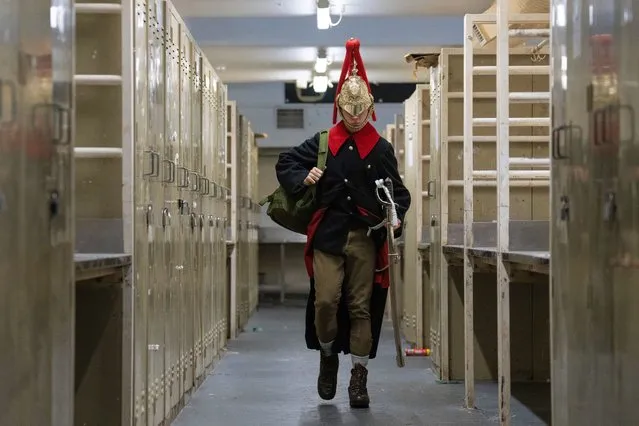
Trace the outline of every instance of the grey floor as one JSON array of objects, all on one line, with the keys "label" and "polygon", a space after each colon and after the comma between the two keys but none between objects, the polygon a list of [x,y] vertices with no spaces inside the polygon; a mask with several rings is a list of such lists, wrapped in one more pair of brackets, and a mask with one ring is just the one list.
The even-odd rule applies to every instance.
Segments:
[{"label": "grey floor", "polygon": [[[318,352],[306,350],[304,340],[304,310],[300,307],[261,307],[237,340],[230,342],[227,354],[193,397],[172,425],[179,426],[304,426],[327,425],[397,426],[438,425],[497,425],[497,385],[491,383],[477,384],[477,410],[462,409],[463,384],[436,384],[427,358],[408,358],[406,368],[400,369],[395,366],[391,329],[387,327],[382,334],[383,339],[378,357],[369,364],[369,392],[371,399],[371,408],[367,410],[351,410],[348,404],[347,389],[351,359],[342,355],[337,397],[331,402],[322,401],[316,394],[316,381],[319,357]],[[544,425],[549,411],[547,405],[547,386],[535,385],[516,389],[519,399],[512,399],[513,425]]]}]

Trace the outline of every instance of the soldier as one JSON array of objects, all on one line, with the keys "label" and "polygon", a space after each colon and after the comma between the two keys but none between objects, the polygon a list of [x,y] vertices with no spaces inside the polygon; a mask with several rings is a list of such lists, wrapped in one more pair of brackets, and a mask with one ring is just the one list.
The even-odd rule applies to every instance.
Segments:
[{"label": "soldier", "polygon": [[[390,178],[394,188],[394,198],[400,222],[410,206],[411,198],[401,179],[392,145],[380,136],[368,119],[376,120],[373,99],[359,50],[360,42],[351,38],[346,45],[346,52],[334,105],[333,124],[336,124],[338,110],[342,120],[328,131],[328,151],[324,171],[316,167],[320,142],[320,133],[281,155],[275,167],[279,183],[286,192],[293,195],[302,194],[309,185],[316,185],[318,207],[308,228],[305,261],[311,281],[311,289],[306,312],[306,340],[308,348],[320,350],[320,363],[317,387],[321,399],[332,400],[336,393],[339,353],[351,354],[353,366],[348,390],[351,408],[365,408],[370,405],[367,388],[368,360],[376,356],[389,283],[388,266],[388,247],[385,227],[379,226],[385,217],[376,195],[375,180]],[[395,236],[400,237],[401,229],[401,224],[395,228]]]}]

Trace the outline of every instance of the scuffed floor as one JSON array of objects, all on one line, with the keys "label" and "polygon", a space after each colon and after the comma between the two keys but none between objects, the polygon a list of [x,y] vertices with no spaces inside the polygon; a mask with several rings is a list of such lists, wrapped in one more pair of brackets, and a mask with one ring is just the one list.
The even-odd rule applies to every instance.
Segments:
[{"label": "scuffed floor", "polygon": [[[337,397],[332,401],[323,401],[316,394],[316,382],[320,353],[305,349],[304,334],[304,309],[297,307],[261,307],[237,340],[230,342],[227,354],[193,397],[172,425],[179,426],[288,426],[351,425],[368,426],[497,425],[497,385],[490,383],[476,384],[478,410],[463,410],[463,384],[437,384],[429,368],[429,360],[424,358],[408,358],[406,367],[400,370],[395,364],[392,331],[388,325],[383,332],[379,356],[369,364],[369,392],[371,399],[371,408],[367,410],[354,410],[349,407],[347,391],[351,359],[342,355]],[[542,425],[548,423],[535,415],[533,410],[545,418],[548,414],[546,387],[535,385],[522,388],[528,407],[512,398],[513,425]]]}]

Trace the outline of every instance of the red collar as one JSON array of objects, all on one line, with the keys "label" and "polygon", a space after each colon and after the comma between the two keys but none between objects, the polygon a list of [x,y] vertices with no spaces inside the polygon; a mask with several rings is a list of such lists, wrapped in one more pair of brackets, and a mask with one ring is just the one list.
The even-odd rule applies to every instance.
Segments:
[{"label": "red collar", "polygon": [[374,127],[369,122],[360,130],[354,134],[350,134],[341,120],[339,123],[332,127],[329,131],[329,135],[328,146],[333,156],[336,156],[338,152],[345,142],[352,136],[356,145],[361,159],[365,159],[375,146],[379,140],[380,136]]}]

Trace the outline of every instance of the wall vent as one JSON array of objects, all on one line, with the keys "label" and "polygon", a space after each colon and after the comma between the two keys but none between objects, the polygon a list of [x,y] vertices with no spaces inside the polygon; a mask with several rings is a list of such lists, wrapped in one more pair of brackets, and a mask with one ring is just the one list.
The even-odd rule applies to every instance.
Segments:
[{"label": "wall vent", "polygon": [[304,109],[280,108],[282,109],[277,109],[277,129],[304,129]]}]

